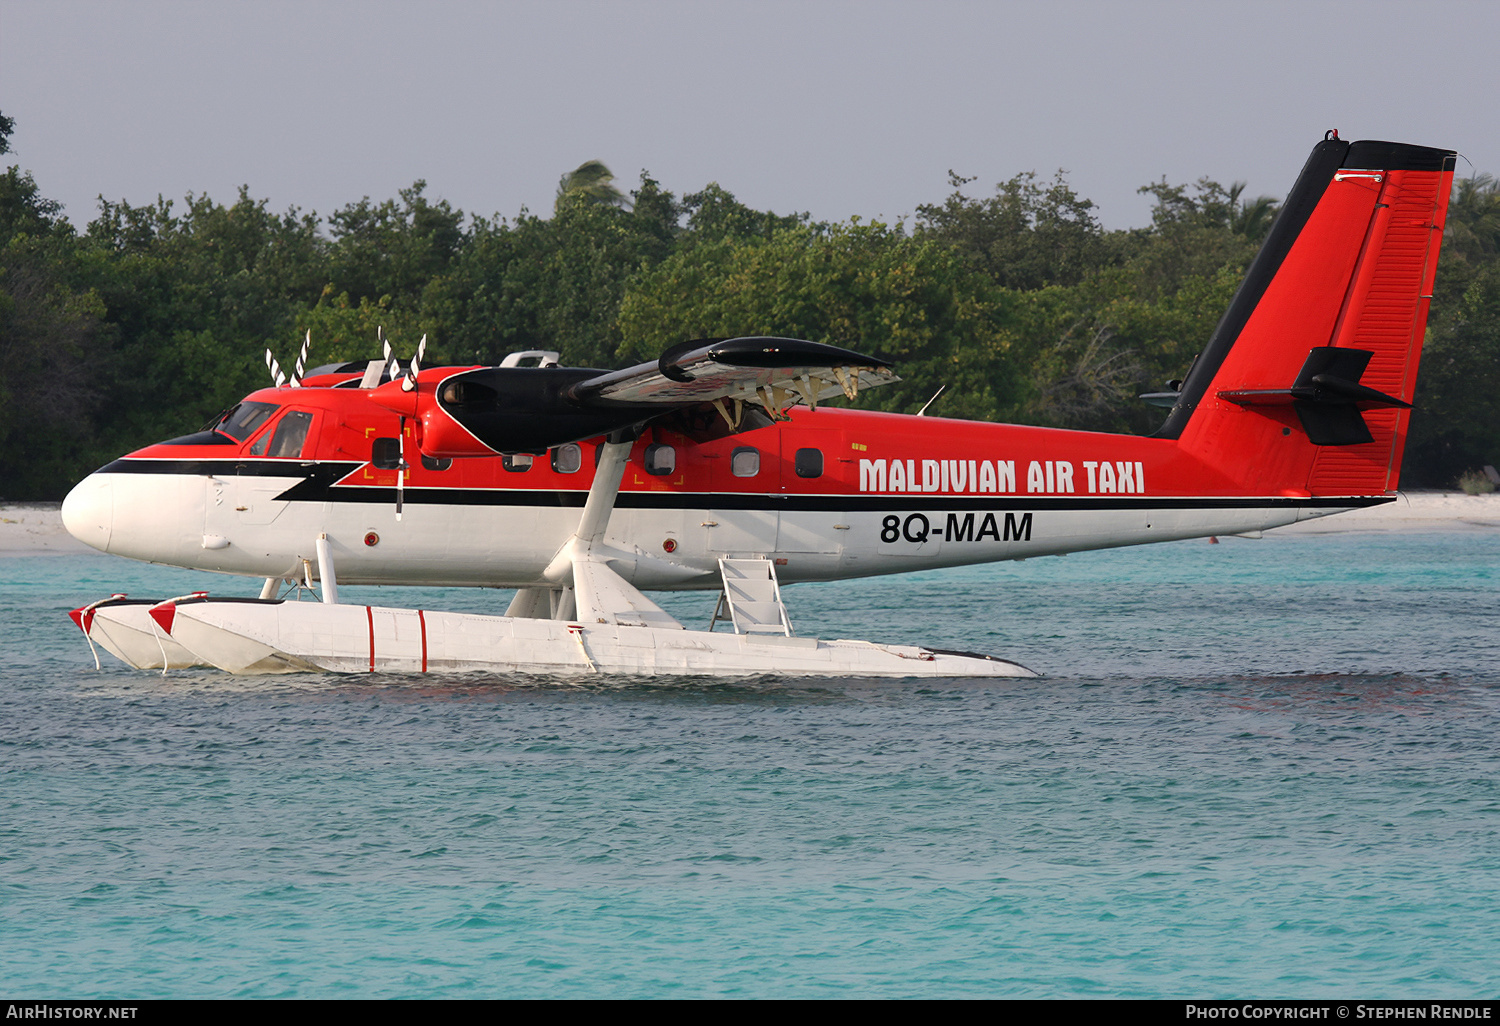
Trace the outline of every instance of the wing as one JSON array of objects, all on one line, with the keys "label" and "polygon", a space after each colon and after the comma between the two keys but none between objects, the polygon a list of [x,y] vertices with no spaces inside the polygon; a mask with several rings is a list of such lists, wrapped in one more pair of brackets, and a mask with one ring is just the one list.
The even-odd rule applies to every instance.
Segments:
[{"label": "wing", "polygon": [[787,417],[786,410],[800,402],[814,408],[819,401],[840,394],[855,398],[859,390],[898,380],[887,362],[836,347],[796,339],[758,337],[688,342],[669,349],[659,360],[618,371],[554,367],[494,367],[423,370],[411,391],[394,382],[370,391],[371,400],[423,425],[419,445],[424,454],[442,459],[521,452],[540,453],[558,445],[658,422],[701,441],[759,427]]},{"label": "wing", "polygon": [[800,401],[815,409],[817,402],[841,393],[852,399],[862,389],[899,380],[886,362],[845,349],[802,340],[773,337],[744,337],[686,342],[667,350],[658,361],[600,375],[575,384],[569,394],[581,405],[680,406],[718,401],[759,405],[776,415]]},{"label": "wing", "polygon": [[608,373],[577,383],[568,393],[580,406],[630,409],[699,440],[761,427],[787,417],[786,410],[800,402],[815,410],[819,401],[842,394],[853,400],[861,389],[899,381],[887,362],[831,345],[781,337],[745,337],[689,341],[668,349],[658,361]]}]

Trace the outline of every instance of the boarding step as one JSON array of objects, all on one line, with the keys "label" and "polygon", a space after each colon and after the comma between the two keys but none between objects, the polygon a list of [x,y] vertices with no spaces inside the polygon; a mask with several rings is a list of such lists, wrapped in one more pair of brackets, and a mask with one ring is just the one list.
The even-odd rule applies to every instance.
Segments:
[{"label": "boarding step", "polygon": [[[730,617],[736,634],[777,634],[791,637],[792,629],[781,596],[774,565],[770,559],[742,559],[720,558],[719,563],[723,585],[720,608],[727,604]],[[716,609],[715,621],[719,615]]]}]

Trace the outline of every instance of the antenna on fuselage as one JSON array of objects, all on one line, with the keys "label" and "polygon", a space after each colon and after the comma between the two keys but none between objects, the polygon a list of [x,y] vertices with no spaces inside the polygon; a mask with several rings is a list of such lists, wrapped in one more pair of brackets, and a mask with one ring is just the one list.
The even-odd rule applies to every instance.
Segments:
[{"label": "antenna on fuselage", "polygon": [[940,386],[937,391],[918,412],[915,416],[924,416],[929,408],[946,389],[946,384]]}]

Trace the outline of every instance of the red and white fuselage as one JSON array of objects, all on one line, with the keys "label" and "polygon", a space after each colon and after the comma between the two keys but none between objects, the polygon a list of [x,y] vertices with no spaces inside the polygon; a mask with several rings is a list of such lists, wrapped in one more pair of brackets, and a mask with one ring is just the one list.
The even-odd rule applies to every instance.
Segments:
[{"label": "red and white fuselage", "polygon": [[[1209,465],[1172,440],[825,409],[792,411],[791,421],[700,445],[650,428],[632,449],[605,540],[636,560],[630,582],[643,589],[716,588],[720,557],[774,557],[783,583],[875,575],[1270,528],[1386,499],[1385,487],[1341,495],[1266,486],[1268,458],[1228,467]],[[595,470],[593,441],[509,471],[500,459],[455,460],[443,471],[414,464],[405,472],[403,517],[394,518],[397,470],[377,470],[368,459],[371,438],[396,435],[397,418],[349,388],[282,388],[257,391],[246,399],[279,407],[260,431],[235,446],[162,444],[148,447],[103,468],[71,492],[62,512],[71,532],[99,550],[149,562],[255,577],[300,578],[320,534],[334,547],[342,583],[533,587],[575,528]],[[289,412],[309,415],[313,426],[298,457],[260,458],[249,452]]]}]

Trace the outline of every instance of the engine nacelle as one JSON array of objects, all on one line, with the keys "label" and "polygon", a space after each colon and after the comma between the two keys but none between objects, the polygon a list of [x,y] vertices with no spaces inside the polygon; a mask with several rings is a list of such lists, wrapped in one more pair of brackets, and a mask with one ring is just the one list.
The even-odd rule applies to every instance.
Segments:
[{"label": "engine nacelle", "polygon": [[490,457],[503,453],[544,453],[555,446],[597,436],[629,426],[643,418],[639,409],[584,408],[570,398],[567,392],[578,382],[598,377],[602,371],[585,368],[484,367],[461,370],[442,368],[422,372],[409,392],[400,379],[370,391],[372,401],[417,423],[416,440],[422,454],[436,459]]}]

